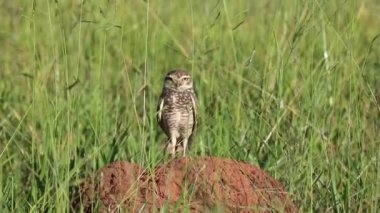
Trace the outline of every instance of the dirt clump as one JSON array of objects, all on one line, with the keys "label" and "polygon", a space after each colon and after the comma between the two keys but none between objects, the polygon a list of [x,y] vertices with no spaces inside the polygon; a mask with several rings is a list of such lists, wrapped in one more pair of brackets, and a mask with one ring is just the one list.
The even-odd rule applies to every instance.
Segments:
[{"label": "dirt clump", "polygon": [[238,161],[213,157],[198,157],[194,158],[186,157],[172,160],[158,167],[152,172],[146,172],[136,165],[125,162],[112,163],[98,171],[95,181],[85,183],[81,185],[81,196],[85,212],[91,212],[96,199],[101,201],[100,211],[124,210],[128,212],[148,212],[166,210],[170,212],[182,212],[186,210],[193,212],[208,212],[218,210],[225,212],[297,212],[297,208],[288,197],[281,184],[268,175],[258,167]]},{"label": "dirt clump", "polygon": [[90,178],[86,181],[80,184],[79,189],[79,193],[75,194],[71,205],[74,212],[78,212],[82,203],[83,212],[107,212],[110,210],[114,210],[122,208],[125,209],[131,209],[134,205],[142,203],[144,198],[140,196],[137,190],[139,189],[140,178],[143,173],[141,168],[136,164],[129,163],[129,162],[118,161],[109,164],[97,171],[94,176]]}]

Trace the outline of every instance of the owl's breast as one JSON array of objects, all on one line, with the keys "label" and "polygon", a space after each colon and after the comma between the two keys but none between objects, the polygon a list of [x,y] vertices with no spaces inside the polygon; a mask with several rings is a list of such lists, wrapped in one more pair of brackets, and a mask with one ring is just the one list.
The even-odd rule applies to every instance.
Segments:
[{"label": "owl's breast", "polygon": [[192,128],[194,121],[192,102],[190,94],[182,93],[178,92],[176,93],[170,93],[166,94],[161,114],[162,117],[160,126],[161,125],[167,134],[171,131],[178,131],[183,132],[185,129],[187,133],[189,128]]}]

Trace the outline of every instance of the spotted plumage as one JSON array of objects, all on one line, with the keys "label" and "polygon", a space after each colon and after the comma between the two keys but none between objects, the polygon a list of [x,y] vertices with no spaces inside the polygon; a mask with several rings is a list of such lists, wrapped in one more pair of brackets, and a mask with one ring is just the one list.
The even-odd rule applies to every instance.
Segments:
[{"label": "spotted plumage", "polygon": [[168,137],[170,141],[168,146],[174,158],[176,151],[176,149],[181,143],[183,148],[183,155],[185,156],[187,151],[188,143],[191,139],[196,128],[198,116],[197,101],[195,93],[193,89],[193,83],[190,74],[182,70],[172,70],[165,76],[164,85],[161,95],[158,102],[157,111],[157,121],[164,132]]}]

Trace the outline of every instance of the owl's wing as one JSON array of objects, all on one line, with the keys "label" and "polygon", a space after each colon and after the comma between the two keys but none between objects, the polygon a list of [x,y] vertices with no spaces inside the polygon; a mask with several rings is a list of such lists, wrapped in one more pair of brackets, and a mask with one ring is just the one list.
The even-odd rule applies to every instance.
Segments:
[{"label": "owl's wing", "polygon": [[162,112],[164,105],[164,96],[162,95],[160,95],[159,100],[157,106],[157,119],[158,123],[161,123],[162,116]]}]

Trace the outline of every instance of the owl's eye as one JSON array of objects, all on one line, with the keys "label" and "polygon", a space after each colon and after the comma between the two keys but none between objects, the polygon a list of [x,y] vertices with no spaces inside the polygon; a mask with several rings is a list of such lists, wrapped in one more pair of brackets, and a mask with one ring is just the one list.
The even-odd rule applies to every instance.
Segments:
[{"label": "owl's eye", "polygon": [[182,77],[183,81],[189,81],[191,79],[188,77],[183,77],[183,79]]},{"label": "owl's eye", "polygon": [[172,81],[172,78],[170,76],[166,76],[165,79],[165,81]]}]

